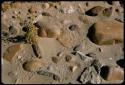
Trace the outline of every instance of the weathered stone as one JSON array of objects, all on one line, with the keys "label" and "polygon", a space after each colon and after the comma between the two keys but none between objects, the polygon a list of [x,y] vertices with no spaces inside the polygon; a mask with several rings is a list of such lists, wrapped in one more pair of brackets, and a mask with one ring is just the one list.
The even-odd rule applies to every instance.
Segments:
[{"label": "weathered stone", "polygon": [[54,19],[50,18],[52,19],[49,21],[42,21],[40,20],[35,23],[35,25],[39,28],[38,31],[38,35],[41,37],[56,38],[59,36],[60,36],[61,32],[60,26],[59,28],[57,24],[56,26],[56,23],[50,21]]},{"label": "weathered stone", "polygon": [[10,62],[11,62],[14,57],[16,56],[19,51],[21,51],[21,44],[15,44],[17,45],[13,45],[9,47],[8,47],[3,56],[4,59]]},{"label": "weathered stone", "polygon": [[81,83],[86,84],[87,83],[96,84],[100,84],[101,83],[101,79],[93,66],[92,66],[85,68],[82,74],[81,75],[79,81],[80,79]]},{"label": "weathered stone", "polygon": [[69,70],[72,72],[73,72],[79,67],[77,66],[69,66]]},{"label": "weathered stone", "polygon": [[26,61],[23,65],[24,70],[31,72],[37,71],[41,69],[41,68],[45,68],[46,66],[44,61],[40,59],[34,59],[30,61]]},{"label": "weathered stone", "polygon": [[74,31],[72,31],[68,29],[62,29],[61,35],[56,39],[65,47],[69,48],[74,47],[79,43],[80,43],[80,36],[78,30]]},{"label": "weathered stone", "polygon": [[[60,52],[62,49],[65,49],[62,47],[61,44],[55,39],[54,38],[42,38],[40,37],[37,39],[37,43],[39,48],[42,55],[42,57],[53,56],[56,55],[58,52]],[[50,48],[53,48],[53,49],[50,49]],[[48,48],[49,48],[49,49]]]},{"label": "weathered stone", "polygon": [[60,79],[61,78],[57,75],[53,73],[47,71],[41,70],[36,72],[38,73],[36,74],[47,76],[53,78],[55,80],[59,81]]},{"label": "weathered stone", "polygon": [[71,55],[66,55],[65,59],[68,63],[72,58]]},{"label": "weathered stone", "polygon": [[110,68],[107,79],[108,81],[119,80],[124,80],[124,73],[123,69],[119,68],[117,68],[113,67],[115,68]]},{"label": "weathered stone", "polygon": [[112,12],[112,7],[108,8],[107,8],[103,10],[103,15],[109,17],[111,16]]},{"label": "weathered stone", "polygon": [[40,53],[40,49],[37,44],[38,43],[33,43],[32,46],[34,52],[36,56],[36,57],[41,58],[42,56],[41,51]]},{"label": "weathered stone", "polygon": [[9,28],[9,32],[10,36],[13,36],[14,37],[19,34],[20,30],[17,26],[10,26]]},{"label": "weathered stone", "polygon": [[48,3],[44,3],[43,5],[42,3],[42,8],[45,9],[46,9],[50,8],[50,4]]},{"label": "weathered stone", "polygon": [[100,45],[107,45],[115,43],[119,43],[123,42],[123,23],[113,20],[106,20],[102,21],[99,21],[96,23],[89,29],[88,34],[89,39],[93,42]]},{"label": "weathered stone", "polygon": [[122,68],[118,67],[104,66],[101,68],[100,74],[103,79],[109,81],[115,81],[120,80],[124,80],[124,72]]},{"label": "weathered stone", "polygon": [[58,61],[57,57],[52,57],[52,61],[55,63],[59,62]]}]

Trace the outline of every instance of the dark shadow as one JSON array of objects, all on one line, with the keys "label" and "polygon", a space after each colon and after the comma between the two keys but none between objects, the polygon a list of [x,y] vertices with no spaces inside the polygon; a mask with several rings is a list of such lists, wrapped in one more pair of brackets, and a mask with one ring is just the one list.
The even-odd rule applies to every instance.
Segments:
[{"label": "dark shadow", "polygon": [[88,30],[87,36],[94,44],[95,38],[96,40],[95,35],[95,29],[93,24]]},{"label": "dark shadow", "polygon": [[103,66],[102,68],[101,66],[100,75],[101,77],[106,80],[109,72],[109,66]]},{"label": "dark shadow", "polygon": [[24,42],[25,41],[25,37],[20,35],[15,37],[10,37],[9,36],[8,41],[16,43],[17,42]]},{"label": "dark shadow", "polygon": [[106,2],[110,5],[112,5],[112,1],[108,1]]},{"label": "dark shadow", "polygon": [[85,12],[85,14],[89,16],[97,16],[99,14],[92,13],[92,10],[91,9]]},{"label": "dark shadow", "polygon": [[124,59],[121,59],[115,62],[121,67],[124,68]]}]

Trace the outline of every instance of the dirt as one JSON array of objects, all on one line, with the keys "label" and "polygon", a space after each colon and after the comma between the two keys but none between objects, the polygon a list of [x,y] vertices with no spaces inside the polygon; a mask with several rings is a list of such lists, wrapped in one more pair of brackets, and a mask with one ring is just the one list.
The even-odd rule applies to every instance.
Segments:
[{"label": "dirt", "polygon": [[[123,83],[124,79],[124,62],[120,61],[124,59],[124,42],[123,37],[121,41],[123,29],[124,17],[124,4],[118,1],[107,2],[107,1],[57,1],[52,2],[50,1],[32,1],[28,2],[24,1],[20,2],[10,1],[5,1],[2,3],[1,18],[1,29],[2,55],[1,59],[2,77],[2,82],[5,84],[88,84],[86,83],[95,84]],[[105,26],[101,26],[98,23],[98,27],[100,34],[98,34],[94,37],[95,41],[97,36],[101,40],[97,42],[103,42],[107,44],[99,44],[94,42],[89,38],[94,36],[88,32],[92,25],[103,20],[106,21],[107,19],[110,23],[103,22]],[[106,31],[108,31],[103,28],[107,26],[112,27],[108,32],[100,31],[101,27]],[[116,25],[112,23],[115,23],[109,21],[116,21],[121,24]],[[115,42],[116,37],[120,42]],[[95,32],[91,32],[96,34],[96,29]],[[120,34],[118,32],[120,29]],[[102,32],[102,37],[100,36]],[[113,42],[108,42],[111,40]]]}]

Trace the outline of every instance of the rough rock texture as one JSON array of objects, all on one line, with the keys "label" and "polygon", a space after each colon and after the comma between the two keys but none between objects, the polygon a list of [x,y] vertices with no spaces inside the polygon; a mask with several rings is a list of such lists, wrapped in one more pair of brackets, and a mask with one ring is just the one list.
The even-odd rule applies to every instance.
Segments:
[{"label": "rough rock texture", "polygon": [[109,44],[118,43],[123,42],[123,36],[124,38],[123,33],[124,35],[123,30],[123,23],[113,20],[107,20],[103,21],[99,21],[94,24],[92,28],[90,28],[90,31],[93,31],[89,33],[93,35],[92,40],[93,42],[100,45]]},{"label": "rough rock texture", "polygon": [[[1,16],[1,56],[2,82],[5,84],[89,84],[111,84],[122,83],[124,79],[123,77],[124,71],[123,72],[124,66],[123,62],[124,58],[124,47],[123,43],[124,41],[123,37],[124,9],[124,5],[122,1],[53,1],[55,2],[49,1],[29,1],[31,2],[23,1],[5,1],[2,3]],[[107,70],[102,71],[103,66],[111,67],[108,74]],[[90,29],[96,29],[94,31]],[[119,68],[113,68],[117,66]]]},{"label": "rough rock texture", "polygon": [[20,49],[21,51],[21,45],[23,44],[16,44],[18,45],[13,45],[7,48],[7,51],[4,53],[3,58],[10,62],[11,62],[14,57],[16,57],[17,53],[19,53]]}]

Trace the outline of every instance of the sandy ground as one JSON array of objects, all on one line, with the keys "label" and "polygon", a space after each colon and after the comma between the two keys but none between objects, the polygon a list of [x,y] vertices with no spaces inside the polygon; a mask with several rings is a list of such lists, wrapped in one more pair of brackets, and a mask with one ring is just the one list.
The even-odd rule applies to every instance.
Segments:
[{"label": "sandy ground", "polygon": [[[107,20],[115,20],[123,24],[124,20],[123,4],[117,2],[95,1],[75,1],[67,2],[69,1],[49,2],[37,2],[6,2],[2,3],[1,17],[2,25],[2,34],[1,32],[2,40],[2,70],[2,82],[6,84],[81,84],[90,83],[95,84],[106,83],[122,83],[124,79],[123,77],[124,73],[123,69],[124,69],[124,63],[120,61],[120,65],[117,63],[120,59],[124,59],[124,48],[123,42],[106,45],[99,45],[92,42],[87,36],[89,32],[88,30],[92,25],[98,21]],[[112,11],[108,11],[106,15],[101,14],[94,16],[86,14],[85,12],[97,6],[105,8],[103,9],[112,7]],[[112,73],[115,71],[111,69],[111,74],[110,72],[102,73],[109,76],[107,79],[103,78],[100,73],[103,66],[107,66],[110,68],[118,68],[115,74],[118,72],[119,78],[117,75],[113,77]],[[96,60],[100,63],[97,64],[93,63],[94,60]],[[93,66],[97,66],[97,70],[95,67]],[[113,34],[112,31],[109,33]],[[122,64],[123,67],[119,66]],[[29,25],[29,27],[26,26]]]}]

